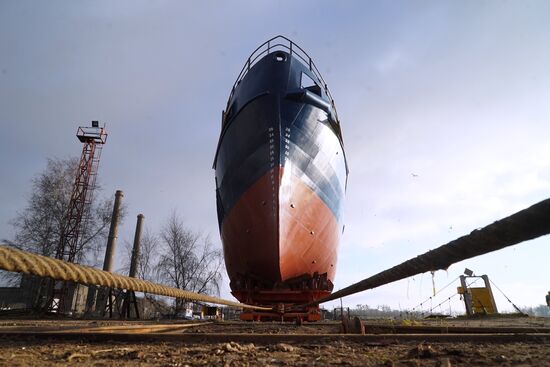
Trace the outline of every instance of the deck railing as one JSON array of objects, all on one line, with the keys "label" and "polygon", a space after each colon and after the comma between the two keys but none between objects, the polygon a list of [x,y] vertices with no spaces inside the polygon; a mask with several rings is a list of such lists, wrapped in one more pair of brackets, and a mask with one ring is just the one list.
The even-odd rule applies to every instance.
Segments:
[{"label": "deck railing", "polygon": [[313,73],[322,84],[320,87],[323,88],[330,101],[334,114],[338,123],[339,121],[334,100],[327,85],[317,67],[310,56],[299,46],[285,36],[279,35],[270,39],[262,44],[253,51],[242,68],[232,88],[227,104],[226,112],[229,108],[229,104],[234,94],[235,90],[238,85],[244,78],[252,66],[257,63],[261,57],[275,52],[281,50],[288,52],[291,56],[295,56],[299,60]]}]

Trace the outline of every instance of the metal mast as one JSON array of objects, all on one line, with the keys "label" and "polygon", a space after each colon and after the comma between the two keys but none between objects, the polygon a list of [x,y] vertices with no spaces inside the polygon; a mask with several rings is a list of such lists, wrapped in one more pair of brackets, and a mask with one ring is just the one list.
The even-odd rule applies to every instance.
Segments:
[{"label": "metal mast", "polygon": [[[82,235],[85,231],[93,195],[102,148],[107,139],[107,133],[104,127],[99,127],[98,121],[92,121],[92,127],[79,127],[77,131],[76,136],[83,145],[82,151],[74,182],[73,189],[56,251],[55,258],[73,263],[77,262],[82,248]],[[54,285],[48,307],[49,310],[57,309],[57,312],[63,312],[65,307],[64,297],[66,296],[67,288],[65,284],[60,285]]]}]

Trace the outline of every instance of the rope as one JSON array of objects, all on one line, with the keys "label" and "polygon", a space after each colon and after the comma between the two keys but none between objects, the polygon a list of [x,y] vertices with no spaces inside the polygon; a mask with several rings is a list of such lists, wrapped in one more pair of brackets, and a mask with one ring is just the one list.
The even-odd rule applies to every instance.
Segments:
[{"label": "rope", "polygon": [[451,265],[457,262],[504,248],[513,245],[545,235],[550,234],[550,199],[546,199],[510,216],[495,222],[481,229],[477,229],[468,234],[437,248],[363,280],[338,291],[329,296],[307,304],[307,306],[315,305],[357,293],[422,273],[442,269],[446,269]]},{"label": "rope", "polygon": [[185,299],[192,301],[205,302],[230,306],[234,307],[268,311],[272,308],[249,305],[183,290],[125,276],[120,275],[86,266],[70,263],[60,260],[31,253],[0,245],[0,269],[50,278],[57,280],[70,281],[87,285],[97,285],[106,287],[147,293]]}]

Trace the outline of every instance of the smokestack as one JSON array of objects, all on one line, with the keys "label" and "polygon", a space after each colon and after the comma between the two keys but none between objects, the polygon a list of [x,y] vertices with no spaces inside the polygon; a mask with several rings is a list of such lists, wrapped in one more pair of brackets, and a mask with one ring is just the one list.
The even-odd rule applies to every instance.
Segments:
[{"label": "smokestack", "polygon": [[113,255],[115,250],[116,242],[118,235],[118,227],[120,211],[121,202],[124,195],[121,190],[117,190],[115,195],[115,199],[108,238],[104,261],[103,270],[111,272],[112,270],[113,259]]},{"label": "smokestack", "polygon": [[139,262],[140,254],[140,244],[142,229],[142,224],[144,217],[143,213],[137,216],[137,220],[135,233],[132,254],[130,268],[129,272],[129,276],[135,278],[137,275],[137,271]]}]

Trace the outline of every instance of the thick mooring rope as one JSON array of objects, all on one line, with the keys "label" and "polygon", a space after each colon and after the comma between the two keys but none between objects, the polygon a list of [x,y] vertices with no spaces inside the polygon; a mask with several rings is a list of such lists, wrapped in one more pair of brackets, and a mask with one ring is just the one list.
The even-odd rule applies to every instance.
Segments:
[{"label": "thick mooring rope", "polygon": [[483,228],[475,230],[468,234],[441,246],[349,286],[308,305],[312,305],[326,302],[378,287],[386,284],[425,272],[446,269],[452,264],[467,259],[494,251],[545,235],[550,234],[550,199],[546,199],[514,214],[493,223]]},{"label": "thick mooring rope", "polygon": [[146,281],[116,274],[90,267],[71,263],[56,259],[31,253],[0,245],[0,269],[43,277],[48,277],[57,280],[70,281],[87,285],[95,285],[113,288],[179,298],[194,301],[225,305],[234,307],[268,311],[272,308],[249,305],[191,292]]}]

